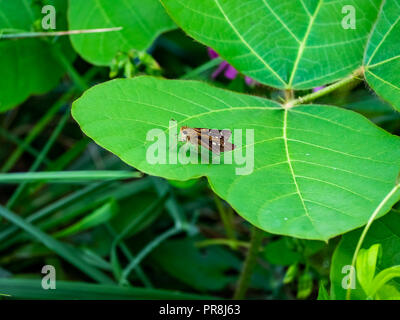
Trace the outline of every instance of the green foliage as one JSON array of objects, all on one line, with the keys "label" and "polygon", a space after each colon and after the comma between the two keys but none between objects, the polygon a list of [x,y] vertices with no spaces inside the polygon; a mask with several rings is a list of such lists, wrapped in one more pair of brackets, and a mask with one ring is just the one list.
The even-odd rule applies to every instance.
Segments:
[{"label": "green foliage", "polygon": [[328,293],[323,283],[321,281],[318,294],[318,298],[316,299],[321,300],[330,300],[329,294]]},{"label": "green foliage", "polygon": [[385,1],[380,11],[379,17],[373,30],[369,40],[365,55],[364,62],[366,68],[365,77],[368,83],[377,93],[390,103],[398,110],[400,110],[400,75],[392,70],[398,70],[400,66],[400,48],[398,44],[398,40],[400,32],[400,25],[399,21],[400,11],[400,2],[397,0]]},{"label": "green foliage", "polygon": [[[368,232],[363,244],[364,249],[360,250],[357,260],[356,269],[356,280],[355,289],[351,289],[351,299],[364,299],[368,297],[373,297],[378,292],[384,294],[385,289],[381,286],[394,277],[398,277],[398,267],[400,264],[400,257],[398,253],[400,249],[400,218],[396,212],[391,212],[384,217],[375,221]],[[360,230],[356,230],[343,236],[343,238],[336,250],[333,256],[330,278],[331,278],[331,294],[334,299],[344,299],[346,296],[346,288],[342,288],[342,279],[350,273],[341,271],[345,265],[351,265],[351,262],[355,247],[360,235]],[[400,282],[396,280],[389,283],[392,293],[396,290],[400,290]],[[378,260],[378,251],[380,247],[382,256]]]},{"label": "green foliage", "polygon": [[230,269],[239,269],[240,262],[235,255],[223,248],[214,246],[202,249],[196,248],[196,240],[188,239],[183,240],[171,240],[163,244],[153,252],[152,257],[157,264],[161,265],[163,269],[173,277],[178,279],[191,287],[201,290],[220,290],[230,283],[236,281],[230,276],[224,276]]},{"label": "green foliage", "polygon": [[[172,0],[0,0],[0,223],[0,299],[207,299],[211,298],[300,299],[400,299],[400,139],[400,78],[399,73],[400,0],[210,0],[194,1]],[[173,146],[181,127],[231,129],[235,150],[219,155],[183,142]],[[42,290],[39,271],[42,265],[53,265],[57,272],[57,291]],[[56,7],[56,30],[42,30],[42,6],[50,4]],[[215,163],[198,163],[207,154]]]},{"label": "green foliage", "polygon": [[[162,0],[170,14],[183,30],[195,39],[215,49],[219,54],[236,68],[248,76],[264,84],[279,88],[307,89],[323,85],[346,76],[362,64],[364,48],[373,23],[377,15],[380,1],[358,0],[322,1],[284,1],[276,0],[268,1],[262,0],[252,1],[230,0],[232,1],[215,0],[193,1],[189,3],[178,0]],[[363,13],[356,15],[356,29],[344,29],[341,23],[343,18],[342,9],[346,5],[354,6],[355,10]]]},{"label": "green foliage", "polygon": [[[400,168],[400,140],[377,128],[357,114],[334,107],[307,105],[287,110],[272,101],[252,96],[247,96],[219,89],[197,82],[164,80],[147,77],[139,77],[129,80],[115,80],[88,90],[73,106],[72,114],[85,133],[103,147],[118,155],[122,160],[144,172],[170,179],[185,180],[206,175],[214,191],[232,205],[244,218],[265,231],[310,239],[325,240],[365,224],[387,193],[392,189]],[[172,116],[177,122],[177,127],[184,125],[194,127],[255,129],[255,143],[244,142],[242,149],[254,148],[254,171],[247,175],[236,175],[239,165],[174,164],[152,164],[147,161],[147,151],[151,142],[145,140],[150,129],[159,129],[167,134],[167,141],[174,132],[169,133],[169,122]],[[394,197],[385,207],[381,215],[395,202]],[[368,138],[368,146],[362,143]]]},{"label": "green foliage", "polygon": [[106,223],[116,215],[118,211],[117,205],[115,201],[110,201],[94,211],[93,213],[87,215],[79,221],[63,230],[61,230],[53,236],[59,238],[69,236],[97,226]]},{"label": "green foliage", "polygon": [[311,256],[320,250],[324,247],[324,243],[320,241],[307,241],[286,237],[282,237],[277,240],[269,242],[264,248],[264,252],[266,260],[273,264],[287,266],[302,262],[304,262],[307,257]]},{"label": "green foliage", "polygon": [[[41,94],[46,92],[55,87],[66,70],[59,56],[61,54],[65,56],[68,60],[72,61],[74,56],[67,38],[59,39],[55,42],[49,40],[33,39],[1,39],[1,34],[33,31],[34,24],[42,18],[39,5],[34,4],[33,0],[22,1],[18,0],[16,1],[0,0],[0,34],[0,69],[2,72],[0,79],[0,112],[5,111],[23,102],[32,94]],[[58,13],[57,20],[58,28],[65,30],[67,28],[66,19],[66,2],[62,0],[52,0],[46,2],[55,6]]]},{"label": "green foliage", "polygon": [[9,292],[8,296],[19,299],[42,299],[65,300],[74,300],[78,299],[83,300],[111,300],[164,299],[168,300],[173,299],[179,300],[180,299],[212,299],[212,296],[188,294],[172,291],[155,289],[135,288],[128,288],[106,285],[93,284],[77,282],[65,282],[61,281],[57,282],[57,290],[43,290],[39,282],[41,281],[24,279],[0,279],[0,287]]}]

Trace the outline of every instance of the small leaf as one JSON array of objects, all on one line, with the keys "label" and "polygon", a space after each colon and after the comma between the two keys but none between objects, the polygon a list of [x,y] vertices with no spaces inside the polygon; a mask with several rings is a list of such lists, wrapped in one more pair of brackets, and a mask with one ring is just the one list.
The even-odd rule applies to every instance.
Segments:
[{"label": "small leaf", "polygon": [[387,285],[383,285],[378,291],[376,297],[377,300],[400,300],[400,292],[394,286],[386,284]]},{"label": "small leaf", "polygon": [[370,295],[370,290],[375,274],[375,270],[381,245],[379,244],[375,244],[368,249],[361,249],[358,254],[356,264],[356,269],[357,279],[368,296]]},{"label": "small leaf", "polygon": [[146,50],[161,32],[174,28],[174,24],[165,12],[158,0],[135,1],[117,0],[70,0],[68,13],[70,30],[124,27],[121,31],[93,34],[83,34],[70,36],[73,45],[76,50],[83,58],[96,65],[111,65],[114,57],[120,52],[128,53],[132,50]]},{"label": "small leaf", "polygon": [[[382,256],[379,260],[374,273],[378,273],[386,269],[400,264],[400,217],[397,213],[392,211],[384,217],[373,222],[363,242],[363,248],[368,248],[375,244],[379,243],[382,248]],[[352,258],[361,233],[363,229],[359,229],[344,235],[340,243],[333,254],[330,276],[331,282],[331,296],[335,299],[345,299],[346,295],[346,288],[342,288],[342,281],[346,274],[342,273],[343,266],[351,265]],[[351,299],[366,299],[367,297],[361,287],[360,283],[356,283],[356,288],[351,290]],[[400,290],[400,281],[396,279],[390,283],[397,289]]]},{"label": "small leaf", "polygon": [[298,273],[298,264],[294,264],[290,265],[286,272],[285,277],[284,275],[283,283],[286,284],[293,282]]},{"label": "small leaf", "polygon": [[395,278],[400,278],[400,265],[398,265],[383,270],[375,277],[369,289],[368,296],[373,297],[378,290],[379,290],[387,283],[391,280]]}]

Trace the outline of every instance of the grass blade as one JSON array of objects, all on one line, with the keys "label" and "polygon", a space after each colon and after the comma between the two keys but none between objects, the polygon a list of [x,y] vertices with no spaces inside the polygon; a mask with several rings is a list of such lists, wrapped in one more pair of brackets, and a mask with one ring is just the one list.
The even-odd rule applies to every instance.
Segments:
[{"label": "grass blade", "polygon": [[0,205],[0,215],[22,229],[44,245],[51,250],[66,260],[79,269],[84,273],[96,281],[101,283],[108,284],[113,284],[113,281],[106,275],[102,272],[88,265],[81,260],[78,254],[77,254],[70,248],[66,246],[60,241],[56,240],[17,215]]},{"label": "grass blade", "polygon": [[40,280],[24,279],[0,279],[0,290],[5,294],[11,295],[11,298],[22,299],[72,299],[77,300],[112,300],[119,299],[123,300],[150,299],[168,299],[215,299],[214,297],[174,291],[141,288],[123,287],[75,282],[57,281],[56,286],[56,290],[44,290],[42,289]]},{"label": "grass blade", "polygon": [[142,173],[138,172],[126,171],[120,171],[110,170],[108,171],[74,171],[52,172],[38,172],[16,173],[0,173],[0,184],[15,184],[29,182],[41,182],[45,181],[52,182],[71,183],[80,182],[96,181],[107,180],[117,180],[137,178],[141,177]]}]

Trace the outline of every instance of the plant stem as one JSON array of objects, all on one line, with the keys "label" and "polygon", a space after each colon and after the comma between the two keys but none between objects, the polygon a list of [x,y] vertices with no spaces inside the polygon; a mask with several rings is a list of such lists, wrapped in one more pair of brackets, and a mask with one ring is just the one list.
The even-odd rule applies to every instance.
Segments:
[{"label": "plant stem", "polygon": [[360,77],[362,77],[364,73],[364,67],[361,67],[356,70],[349,76],[339,81],[316,92],[311,93],[302,97],[299,97],[286,103],[284,106],[285,109],[289,109],[297,105],[310,102],[330,93],[354,81],[359,81]]},{"label": "plant stem", "polygon": [[[113,267],[114,276],[120,283],[120,284],[124,283],[128,283],[128,276],[122,278],[122,273],[118,256],[117,252],[117,248],[126,236],[130,233],[132,229],[140,224],[146,216],[160,207],[164,205],[167,198],[169,194],[166,192],[156,201],[152,203],[149,207],[146,208],[143,215],[141,215],[137,218],[132,220],[125,226],[123,230],[119,232],[113,240],[111,247],[111,254],[110,252],[111,259],[111,263]],[[136,269],[140,261],[139,260],[133,268]],[[130,261],[136,260],[133,257]]]},{"label": "plant stem", "polygon": [[287,89],[289,90],[285,90],[284,93],[285,97],[285,101],[288,101],[286,102],[293,100],[294,98],[294,91],[291,89]]},{"label": "plant stem", "polygon": [[[367,233],[372,223],[381,210],[398,190],[400,189],[400,182],[397,181],[395,186],[385,197],[379,204],[378,206],[374,211],[368,221],[360,237],[353,255],[351,267],[353,267],[350,269],[352,273],[354,269],[355,271],[355,267],[358,254]],[[347,288],[346,296],[346,300],[350,300],[351,291],[351,287]],[[352,274],[351,277],[355,277],[355,274]]]},{"label": "plant stem", "polygon": [[[27,223],[31,223],[35,222],[38,220],[46,217],[60,209],[68,206],[72,203],[86,196],[93,191],[105,185],[106,182],[102,182],[100,183],[92,184],[88,186],[81,190],[79,190],[59,200],[36,212],[26,218]],[[9,228],[1,232],[0,233],[0,243],[4,244],[3,243],[6,239],[9,240],[12,235],[17,231],[18,231],[18,227],[14,226],[10,226]],[[2,249],[0,246],[0,250]]]},{"label": "plant stem", "polygon": [[215,194],[214,193],[214,198],[216,205],[221,217],[221,219],[223,223],[227,237],[232,241],[231,244],[232,249],[237,249],[237,245],[235,243],[236,238],[232,220],[232,215],[231,213],[226,211],[220,198]]},{"label": "plant stem", "polygon": [[250,282],[253,270],[256,264],[256,259],[258,254],[259,248],[261,244],[263,239],[264,233],[263,231],[253,226],[252,228],[251,235],[250,246],[246,257],[243,266],[233,298],[233,299],[237,300],[244,299]]},{"label": "plant stem", "polygon": [[181,228],[188,229],[188,223],[184,212],[176,200],[169,184],[168,181],[162,179],[157,177],[151,177],[153,183],[156,191],[159,196],[161,196],[168,192],[171,194],[165,204],[167,210],[170,215],[174,221],[176,228]]},{"label": "plant stem", "polygon": [[29,223],[27,221],[8,209],[0,205],[0,216],[4,218],[16,226],[30,235],[36,240],[42,243],[46,247],[79,269],[94,280],[100,283],[111,285],[115,284],[114,281],[101,271],[89,265],[82,260],[81,255],[78,255],[76,250],[74,250],[69,247],[65,246],[65,244],[55,239],[51,236]]},{"label": "plant stem", "polygon": [[81,91],[86,91],[89,87],[89,86],[86,80],[79,73],[74,67],[70,60],[66,57],[64,53],[60,48],[58,44],[54,44],[52,47],[53,54],[56,59],[60,62],[74,83],[76,88],[77,88]]},{"label": "plant stem", "polygon": [[[142,269],[140,265],[138,265],[135,269],[137,275],[144,285],[148,288],[153,288],[153,286],[151,282],[146,275]],[[134,257],[127,246],[123,240],[122,239],[118,245],[125,256],[128,260],[132,260],[135,258]],[[109,223],[106,223],[106,227],[112,236],[115,238],[119,235],[117,233],[114,229]]]},{"label": "plant stem", "polygon": [[223,62],[222,58],[218,57],[216,58],[211,60],[207,62],[192,70],[180,77],[180,79],[193,79],[195,78],[202,73],[208,70],[217,66],[222,62]]},{"label": "plant stem", "polygon": [[229,239],[218,238],[214,239],[210,239],[197,242],[196,241],[196,246],[200,248],[209,246],[214,245],[226,245],[232,247],[238,248],[239,247],[249,248],[250,247],[250,243],[248,242],[235,240]]},{"label": "plant stem", "polygon": [[[3,128],[0,128],[0,135],[2,135],[7,139],[23,149],[23,151],[25,151],[31,154],[32,156],[37,157],[41,153],[30,145],[26,145],[23,140],[20,139],[15,135],[10,132],[9,132]],[[50,165],[50,162],[46,157],[43,161],[45,164]]]},{"label": "plant stem", "polygon": [[139,253],[134,260],[132,260],[129,264],[123,271],[120,282],[124,283],[126,279],[128,279],[129,276],[133,269],[135,269],[146,256],[159,245],[164,241],[170,237],[171,237],[184,230],[180,228],[176,228],[175,226],[170,229],[169,229],[157,237],[152,241],[141,251]]}]

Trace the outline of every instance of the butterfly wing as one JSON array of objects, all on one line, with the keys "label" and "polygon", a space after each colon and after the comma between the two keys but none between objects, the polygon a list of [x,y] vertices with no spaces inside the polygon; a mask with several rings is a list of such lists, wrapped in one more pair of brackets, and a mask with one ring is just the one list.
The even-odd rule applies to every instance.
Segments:
[{"label": "butterfly wing", "polygon": [[209,150],[218,155],[220,154],[221,147],[220,140],[221,139],[213,139],[208,136],[203,134],[201,137],[200,142],[201,145],[205,148]]}]

